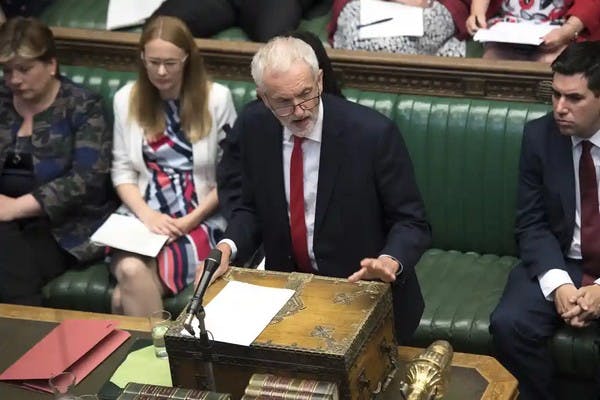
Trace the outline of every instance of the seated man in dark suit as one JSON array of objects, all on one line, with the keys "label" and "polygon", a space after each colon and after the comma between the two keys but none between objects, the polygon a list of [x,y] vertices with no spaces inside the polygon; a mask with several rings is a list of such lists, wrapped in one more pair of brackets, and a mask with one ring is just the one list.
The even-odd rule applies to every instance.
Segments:
[{"label": "seated man in dark suit", "polygon": [[403,140],[394,123],[374,110],[322,92],[322,74],[312,47],[298,39],[278,37],[272,40],[259,50],[252,61],[252,73],[262,102],[254,102],[247,106],[239,116],[234,129],[239,131],[242,160],[242,202],[234,210],[224,240],[216,246],[224,253],[216,276],[225,272],[231,257],[238,265],[250,257],[262,242],[264,248],[267,269],[306,272],[336,277],[348,277],[352,281],[363,279],[378,279],[392,283],[397,337],[401,341],[410,337],[418,324],[424,305],[414,267],[430,242],[430,228],[425,218],[424,206],[414,178],[412,164]]},{"label": "seated man in dark suit", "polygon": [[600,317],[600,218],[598,202],[598,174],[600,166],[600,42],[582,42],[569,45],[553,63],[553,113],[530,122],[525,126],[521,152],[516,233],[522,261],[511,273],[501,300],[491,317],[491,329],[500,361],[518,378],[521,399],[555,399],[554,368],[547,342],[560,326],[565,324],[578,328],[586,326]]},{"label": "seated man in dark suit", "polygon": [[225,29],[238,25],[248,36],[253,41],[265,42],[273,37],[297,28],[303,15],[317,0],[182,0],[166,0],[152,15],[165,15],[177,17],[185,22],[195,37],[210,37]]}]

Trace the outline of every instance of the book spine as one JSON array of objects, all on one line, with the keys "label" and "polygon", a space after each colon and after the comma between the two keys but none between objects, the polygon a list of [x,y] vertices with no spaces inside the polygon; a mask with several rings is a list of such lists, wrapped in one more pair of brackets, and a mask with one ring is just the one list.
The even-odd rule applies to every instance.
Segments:
[{"label": "book spine", "polygon": [[311,393],[287,392],[265,391],[258,395],[252,395],[244,394],[241,400],[309,400],[333,400],[337,398],[332,395],[315,394]]},{"label": "book spine", "polygon": [[337,387],[334,383],[323,381],[310,380],[284,377],[266,374],[254,374],[251,379],[246,389],[245,394],[252,396],[258,396],[262,393],[269,393],[273,392],[282,393],[302,393],[316,395],[332,396],[337,391]]},{"label": "book spine", "polygon": [[179,400],[229,400],[230,396],[227,394],[190,389],[186,389],[145,384],[133,383],[128,383],[122,393],[117,400],[160,400],[164,399]]}]

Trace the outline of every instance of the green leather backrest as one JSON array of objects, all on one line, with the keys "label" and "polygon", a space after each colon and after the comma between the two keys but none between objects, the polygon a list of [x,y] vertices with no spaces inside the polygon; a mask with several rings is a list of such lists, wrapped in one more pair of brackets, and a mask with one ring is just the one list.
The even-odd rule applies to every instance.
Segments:
[{"label": "green leather backrest", "polygon": [[[344,93],[351,100],[378,110],[396,122],[404,137],[412,158],[418,183],[425,201],[429,220],[433,228],[433,247],[447,249],[504,255],[516,255],[513,233],[518,165],[522,127],[526,121],[540,116],[550,109],[548,105],[486,100],[380,93],[348,89]],[[89,86],[103,95],[110,109],[112,97],[118,88],[135,77],[135,73],[111,71],[81,67],[61,66],[61,71],[76,81]],[[256,97],[254,84],[246,81],[219,81],[230,88],[237,110]]]},{"label": "green leather backrest", "polygon": [[519,155],[523,125],[527,121],[541,116],[550,109],[547,105],[537,104],[412,95],[403,94],[395,95],[350,90],[346,92],[348,98],[378,110],[396,122],[404,137],[412,158],[418,183],[424,199],[429,219],[433,228],[433,247],[437,248],[503,255],[517,255],[513,235]]},{"label": "green leather backrest", "polygon": [[108,7],[108,0],[55,0],[46,8],[40,17],[41,20],[49,26],[57,26],[73,28],[92,29],[106,29],[106,18]]}]

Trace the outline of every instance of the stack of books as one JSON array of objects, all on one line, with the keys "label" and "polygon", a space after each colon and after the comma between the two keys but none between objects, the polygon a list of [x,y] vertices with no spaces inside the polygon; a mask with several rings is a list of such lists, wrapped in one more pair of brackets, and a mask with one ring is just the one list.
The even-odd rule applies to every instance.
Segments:
[{"label": "stack of books", "polygon": [[337,400],[339,397],[337,385],[331,382],[317,380],[299,379],[279,376],[268,374],[253,374],[241,400],[264,400],[268,399],[275,400]]},{"label": "stack of books", "polygon": [[135,383],[128,383],[123,390],[122,394],[116,399],[119,400],[199,400],[232,400],[229,394],[218,393],[214,392],[163,386]]}]

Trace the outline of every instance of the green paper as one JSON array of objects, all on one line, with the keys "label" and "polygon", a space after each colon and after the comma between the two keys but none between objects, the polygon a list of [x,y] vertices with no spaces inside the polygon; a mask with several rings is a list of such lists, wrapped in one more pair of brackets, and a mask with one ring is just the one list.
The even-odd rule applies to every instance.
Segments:
[{"label": "green paper", "polygon": [[120,366],[116,370],[110,380],[113,383],[122,389],[130,382],[158,385],[171,387],[172,385],[168,358],[159,358],[155,356],[154,350],[154,346],[148,346],[132,352],[131,352]]}]

